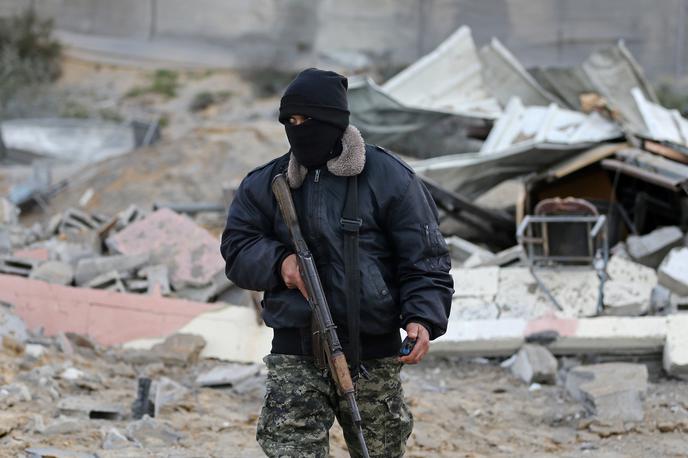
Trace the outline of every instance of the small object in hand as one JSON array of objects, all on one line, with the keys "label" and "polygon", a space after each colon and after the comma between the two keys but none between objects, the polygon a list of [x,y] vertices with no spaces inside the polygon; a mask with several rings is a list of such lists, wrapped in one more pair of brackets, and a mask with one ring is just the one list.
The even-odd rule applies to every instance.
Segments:
[{"label": "small object in hand", "polygon": [[407,336],[402,343],[401,348],[399,352],[400,356],[408,356],[412,352],[414,347],[416,343],[416,339],[411,339]]}]

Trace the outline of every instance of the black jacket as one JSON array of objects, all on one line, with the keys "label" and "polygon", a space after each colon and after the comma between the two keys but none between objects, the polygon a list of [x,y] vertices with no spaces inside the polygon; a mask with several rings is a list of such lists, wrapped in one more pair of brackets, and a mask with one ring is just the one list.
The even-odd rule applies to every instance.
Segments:
[{"label": "black jacket", "polygon": [[400,160],[378,147],[364,144],[357,130],[350,125],[344,134],[342,154],[318,170],[307,170],[286,154],[251,172],[242,182],[230,207],[226,228],[222,236],[221,251],[226,263],[226,276],[241,288],[264,291],[263,318],[268,326],[274,328],[273,353],[309,354],[310,308],[298,290],[287,289],[280,276],[281,261],[292,252],[288,230],[282,219],[270,186],[273,177],[280,172],[286,172],[304,236],[314,256],[340,339],[346,346],[347,332],[343,237],[340,221],[346,194],[347,176],[358,175],[359,211],[363,221],[359,238],[361,280],[360,303],[361,359],[397,355],[400,342],[399,329],[412,321],[422,323],[429,331],[432,340],[446,331],[453,289],[448,249],[438,227],[437,211],[429,192],[410,168]]}]

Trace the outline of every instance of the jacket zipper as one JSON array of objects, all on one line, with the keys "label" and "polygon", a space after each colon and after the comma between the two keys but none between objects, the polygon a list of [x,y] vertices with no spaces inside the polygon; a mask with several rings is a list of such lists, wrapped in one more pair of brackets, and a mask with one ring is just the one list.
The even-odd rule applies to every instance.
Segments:
[{"label": "jacket zipper", "polygon": [[317,183],[319,182],[320,174],[320,169],[316,169],[315,173],[314,182]]}]

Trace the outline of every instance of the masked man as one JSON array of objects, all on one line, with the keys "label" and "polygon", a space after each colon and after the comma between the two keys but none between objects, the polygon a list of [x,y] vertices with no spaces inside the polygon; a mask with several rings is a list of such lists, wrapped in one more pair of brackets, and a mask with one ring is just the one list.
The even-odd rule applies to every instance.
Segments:
[{"label": "masked man", "polygon": [[[421,181],[406,164],[379,147],[365,144],[358,130],[349,123],[346,78],[333,72],[310,69],[301,72],[285,91],[280,104],[279,119],[285,126],[290,152],[249,173],[240,186],[231,205],[221,245],[228,278],[242,288],[264,292],[263,319],[274,331],[271,353],[264,360],[268,369],[267,391],[257,430],[257,440],[269,457],[326,457],[329,451],[328,433],[336,416],[342,427],[351,456],[360,456],[360,449],[346,402],[339,398],[329,374],[318,363],[321,353],[314,349],[310,310],[289,234],[271,190],[272,177],[285,172],[304,236],[314,256],[335,324],[356,382],[356,396],[361,413],[365,437],[371,456],[390,457],[402,456],[412,428],[412,416],[404,401],[399,374],[402,363],[417,364],[428,351],[430,341],[446,332],[453,287],[448,249],[438,227],[438,217],[434,202]],[[399,357],[401,327],[417,342],[410,355]]]}]

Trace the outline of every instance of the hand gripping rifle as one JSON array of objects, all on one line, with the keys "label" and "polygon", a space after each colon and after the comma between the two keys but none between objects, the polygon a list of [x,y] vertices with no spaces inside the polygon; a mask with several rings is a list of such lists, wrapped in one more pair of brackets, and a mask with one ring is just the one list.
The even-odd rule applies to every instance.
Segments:
[{"label": "hand gripping rifle", "polygon": [[341,396],[345,397],[349,405],[353,421],[357,429],[358,438],[365,458],[370,458],[363,434],[361,416],[356,402],[353,383],[344,352],[339,340],[313,257],[302,235],[288,184],[283,174],[279,174],[272,180],[272,190],[280,208],[281,213],[290,233],[296,252],[300,269],[308,295],[308,301],[318,329],[316,330],[324,348],[331,374]]}]

